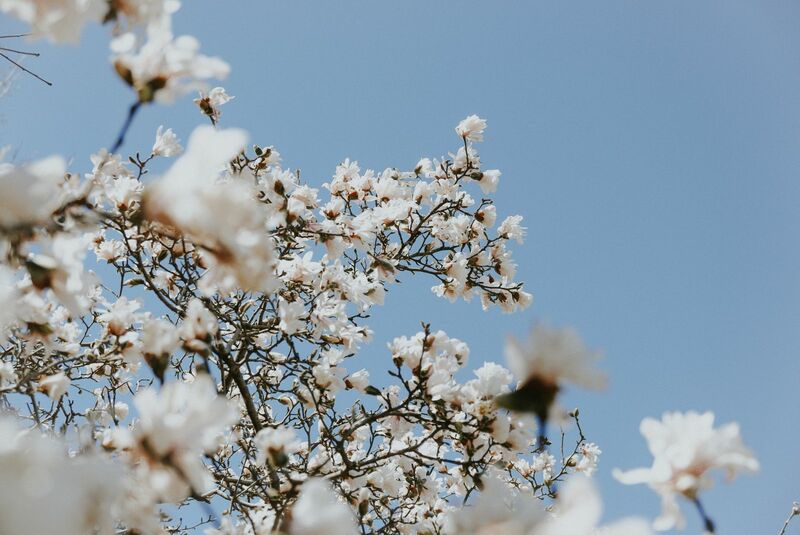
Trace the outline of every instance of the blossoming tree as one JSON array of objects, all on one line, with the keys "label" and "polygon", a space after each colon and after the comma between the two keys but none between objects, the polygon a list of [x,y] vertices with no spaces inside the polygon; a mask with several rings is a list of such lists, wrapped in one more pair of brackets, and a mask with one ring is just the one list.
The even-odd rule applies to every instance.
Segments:
[{"label": "blossoming tree", "polygon": [[[606,377],[594,367],[597,357],[573,330],[538,325],[528,340],[508,340],[507,365],[483,362],[465,383],[455,379],[470,355],[467,345],[430,325],[392,340],[385,355],[386,377],[375,377],[348,364],[371,335],[366,315],[400,279],[416,274],[431,279],[434,293],[451,301],[471,300],[512,313],[529,307],[532,298],[516,280],[509,242],[522,243],[525,233],[521,216],[500,217],[489,195],[498,187],[500,171],[485,168],[477,150],[487,123],[473,114],[455,127],[453,154],[421,159],[414,169],[365,170],[346,159],[320,188],[282,167],[275,147],[249,143],[245,131],[220,127],[221,107],[232,98],[220,86],[207,91],[202,80],[224,78],[230,67],[220,59],[200,55],[197,39],[171,33],[171,19],[180,6],[176,0],[0,0],[0,10],[29,23],[33,37],[65,42],[78,40],[85,23],[113,25],[112,64],[134,93],[124,127],[111,148],[91,155],[91,168],[69,170],[59,155],[23,164],[0,163],[0,534],[90,533],[331,534],[365,533],[582,535],[650,533],[650,522],[629,518],[600,528],[603,507],[591,480],[601,449],[584,436],[577,411],[565,412],[556,401],[568,384],[601,389]],[[734,423],[715,428],[712,413],[667,413],[661,421],[646,419],[641,428],[655,459],[651,468],[616,473],[622,483],[646,483],[663,498],[663,513],[652,526],[664,531],[684,524],[680,500],[697,508],[708,533],[715,527],[700,500],[717,468],[731,476],[759,469]],[[197,90],[201,124],[188,136],[185,151],[173,130],[158,128],[152,149],[125,148],[125,131],[142,106],[168,102]],[[162,176],[150,178],[151,161],[176,158]]]}]

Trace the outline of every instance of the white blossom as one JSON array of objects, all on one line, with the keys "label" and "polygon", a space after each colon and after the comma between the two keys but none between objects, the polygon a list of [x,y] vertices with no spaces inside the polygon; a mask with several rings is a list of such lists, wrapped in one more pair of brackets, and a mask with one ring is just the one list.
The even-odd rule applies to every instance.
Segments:
[{"label": "white blossom", "polygon": [[479,142],[483,140],[483,133],[487,125],[486,121],[475,115],[470,115],[459,123],[455,130],[458,135],[467,140]]},{"label": "white blossom", "polygon": [[662,514],[654,523],[654,528],[663,531],[682,527],[686,524],[677,502],[677,496],[683,496],[693,501],[700,492],[713,487],[712,470],[721,470],[732,480],[738,473],[755,473],[759,468],[759,464],[752,452],[743,445],[738,424],[730,423],[714,428],[714,414],[710,412],[700,413],[690,411],[685,413],[675,412],[665,413],[660,421],[648,417],[642,421],[640,429],[654,458],[651,468],[640,468],[624,472],[616,470],[613,475],[621,482],[627,484],[648,484],[662,498]]},{"label": "white blossom", "polygon": [[170,127],[166,130],[163,130],[163,126],[159,126],[156,135],[156,140],[152,148],[152,154],[157,156],[170,157],[179,155],[183,151],[183,147],[180,144],[177,136]]}]

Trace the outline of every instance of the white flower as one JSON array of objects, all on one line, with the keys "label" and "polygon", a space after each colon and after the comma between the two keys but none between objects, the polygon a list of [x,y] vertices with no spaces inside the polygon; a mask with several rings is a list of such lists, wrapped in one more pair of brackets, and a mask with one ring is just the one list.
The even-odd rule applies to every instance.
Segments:
[{"label": "white flower", "polygon": [[122,79],[136,91],[140,102],[146,103],[155,100],[168,103],[177,97],[197,87],[198,81],[211,78],[224,79],[230,71],[229,65],[219,58],[205,56],[199,53],[200,44],[196,38],[186,35],[175,38],[172,34],[166,18],[162,23],[147,26],[147,41],[139,47],[137,34],[127,33],[114,39],[111,44],[111,49],[115,54],[112,59],[115,69]]},{"label": "white flower", "polygon": [[268,461],[275,466],[281,466],[286,463],[288,456],[298,451],[301,445],[294,431],[284,427],[266,428],[260,430],[252,440],[257,452],[257,463],[262,464]]},{"label": "white flower", "polygon": [[164,385],[161,390],[147,389],[135,394],[134,404],[138,411],[139,417],[131,431],[119,429],[118,443],[132,450],[136,456],[146,459],[152,470],[150,484],[165,500],[180,501],[192,491],[203,493],[211,489],[213,480],[200,459],[202,453],[211,453],[217,449],[221,435],[238,419],[238,411],[229,401],[218,396],[215,384],[208,375],[200,375],[192,382],[171,382]]},{"label": "white flower", "polygon": [[651,530],[645,520],[630,518],[602,528],[598,527],[602,514],[602,504],[595,485],[587,478],[577,476],[570,479],[559,492],[553,517],[544,525],[535,531],[533,535],[631,535],[651,535]]},{"label": "white flower", "polygon": [[173,324],[166,320],[162,319],[154,319],[144,322],[142,330],[142,351],[147,355],[151,355],[159,357],[170,355],[177,347],[179,343],[179,334],[177,329]]},{"label": "white flower", "polygon": [[508,338],[506,346],[506,357],[510,368],[519,381],[525,382],[534,379],[546,384],[556,386],[569,382],[587,388],[598,389],[604,387],[606,380],[605,375],[594,367],[594,362],[600,358],[600,354],[589,350],[584,344],[577,332],[571,328],[554,329],[538,323],[525,341],[520,341],[513,337]]},{"label": "white flower", "polygon": [[31,26],[31,34],[35,37],[46,37],[54,43],[78,43],[84,26],[88,22],[101,22],[108,9],[107,0],[0,0],[0,11],[10,14]]},{"label": "white flower", "polygon": [[714,429],[714,414],[710,412],[700,413],[690,411],[685,413],[675,412],[665,413],[660,421],[648,417],[642,421],[640,429],[654,458],[651,468],[641,468],[623,472],[615,469],[614,477],[624,484],[636,484],[645,483],[662,497],[662,514],[654,523],[655,529],[664,531],[686,525],[675,498],[681,495],[689,499],[695,499],[700,491],[711,487],[713,483],[710,471],[716,469],[724,471],[729,479],[733,479],[738,473],[753,473],[759,469],[759,463],[751,451],[744,446],[738,424],[730,423]]},{"label": "white flower", "polygon": [[205,307],[200,299],[192,298],[187,305],[184,319],[179,330],[180,336],[184,341],[199,340],[206,340],[208,337],[216,334],[219,328],[217,318]]},{"label": "white flower", "polygon": [[204,263],[208,263],[210,267],[201,281],[204,291],[210,294],[217,290],[231,290],[237,286],[242,289],[267,292],[272,290],[277,282],[274,271],[275,258],[273,244],[267,229],[265,207],[254,198],[252,187],[236,177],[230,177],[224,182],[217,182],[227,164],[244,148],[247,138],[243,131],[234,129],[218,130],[211,126],[200,126],[191,134],[185,154],[175,161],[164,177],[146,190],[143,202],[146,217],[179,230],[202,247]]},{"label": "white flower", "polygon": [[19,167],[6,163],[0,163],[0,230],[44,223],[61,204],[61,185],[64,181],[66,170],[65,160],[59,156],[53,156]]},{"label": "white flower", "polygon": [[29,255],[26,263],[33,285],[38,289],[42,290],[49,288],[72,315],[79,315],[89,307],[89,295],[93,288],[93,277],[84,271],[83,263],[89,244],[89,239],[87,235],[81,235],[57,234],[53,239],[44,241],[42,253]]},{"label": "white flower", "polygon": [[222,115],[221,106],[235,98],[227,94],[226,90],[222,87],[214,87],[207,95],[201,92],[199,97],[193,100],[200,109],[201,113],[208,116],[215,125]]},{"label": "white flower", "polygon": [[290,335],[295,334],[304,329],[306,312],[304,303],[300,300],[291,302],[287,301],[281,297],[279,300],[278,312],[278,316],[280,320],[279,326],[282,331]]},{"label": "white flower", "polygon": [[504,219],[498,228],[498,234],[507,239],[514,239],[517,243],[522,244],[526,233],[526,227],[521,226],[522,216],[518,215],[513,215]]},{"label": "white flower", "polygon": [[87,454],[68,456],[64,445],[46,437],[35,430],[21,430],[15,421],[3,417],[0,421],[0,532],[4,535],[56,534],[63,535],[84,535],[88,533],[114,533],[114,520],[111,515],[120,494],[120,481],[123,475],[119,467],[102,458]]},{"label": "white flower", "polygon": [[68,391],[71,381],[62,371],[39,380],[39,385],[41,389],[45,391],[52,400],[57,401]]},{"label": "white flower", "polygon": [[355,535],[358,531],[355,526],[353,514],[348,506],[340,501],[327,482],[321,479],[311,478],[302,485],[300,496],[292,508],[292,519],[289,531],[290,535]]},{"label": "white flower", "polygon": [[159,126],[156,135],[156,140],[152,148],[152,154],[157,156],[170,157],[178,155],[183,151],[183,147],[180,144],[177,136],[170,128],[165,131],[163,130],[163,126]]},{"label": "white flower", "polygon": [[596,470],[599,457],[602,451],[595,443],[590,442],[582,444],[579,450],[580,456],[575,467],[575,470],[584,474],[587,476],[591,476]]},{"label": "white flower", "polygon": [[487,125],[486,121],[475,115],[470,115],[459,123],[455,130],[459,136],[470,141],[478,142],[483,140],[483,133]]},{"label": "white flower", "polygon": [[18,377],[15,371],[14,366],[11,362],[0,362],[0,388],[15,384],[18,380]]},{"label": "white flower", "polygon": [[16,285],[13,271],[4,265],[0,265],[0,345],[5,343],[9,330],[16,321],[17,313],[17,303],[20,297],[20,293]]},{"label": "white flower", "polygon": [[448,515],[444,532],[448,535],[530,535],[547,520],[547,515],[542,505],[533,496],[515,492],[500,479],[499,473],[493,470],[486,474],[482,479],[484,487],[472,504]]},{"label": "white flower", "polygon": [[98,320],[106,325],[106,329],[112,334],[119,336],[123,334],[129,329],[140,319],[140,314],[135,313],[141,307],[141,303],[136,300],[128,300],[128,298],[123,296],[113,304],[107,308],[107,310],[98,316]]},{"label": "white flower", "polygon": [[498,471],[491,471],[483,478],[484,488],[472,504],[449,515],[444,530],[447,535],[542,535],[652,535],[646,522],[636,519],[629,519],[604,527],[598,526],[602,513],[602,503],[595,487],[590,480],[580,477],[571,478],[559,492],[552,514],[548,514],[541,502],[523,490],[515,490],[503,481]]},{"label": "white flower", "polygon": [[478,179],[478,183],[483,193],[487,194],[495,192],[499,183],[501,172],[498,170],[487,170],[480,173],[480,178]]},{"label": "white flower", "polygon": [[370,376],[368,371],[366,369],[362,369],[349,375],[346,380],[345,383],[349,388],[353,388],[360,392],[365,392],[365,390],[369,385]]}]

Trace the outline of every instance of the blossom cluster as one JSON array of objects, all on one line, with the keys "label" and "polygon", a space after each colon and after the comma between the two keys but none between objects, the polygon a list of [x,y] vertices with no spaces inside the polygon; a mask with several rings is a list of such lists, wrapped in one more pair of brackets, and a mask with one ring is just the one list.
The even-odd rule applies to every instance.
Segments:
[{"label": "blossom cluster", "polygon": [[[387,363],[382,375],[356,365],[373,335],[367,321],[403,276],[429,277],[435,296],[514,313],[528,308],[533,298],[517,279],[510,243],[523,244],[526,232],[521,215],[502,214],[489,196],[500,186],[501,171],[485,167],[477,150],[488,124],[473,114],[455,126],[456,144],[449,155],[421,158],[411,169],[362,169],[358,162],[345,159],[324,183],[304,182],[273,146],[250,143],[244,130],[220,127],[221,107],[233,99],[221,86],[210,90],[200,82],[228,74],[226,62],[200,54],[196,38],[172,36],[171,19],[181,5],[175,0],[0,0],[0,9],[29,24],[36,37],[74,43],[88,22],[113,24],[112,65],[137,96],[129,120],[141,104],[170,102],[190,90],[201,92],[195,103],[212,124],[197,126],[183,145],[176,131],[159,126],[152,147],[129,155],[102,148],[72,172],[60,155],[22,164],[0,164],[0,533],[119,533],[148,535],[202,531],[209,535],[400,533],[407,534],[648,535],[651,523],[635,517],[601,525],[603,505],[590,478],[598,469],[601,447],[585,438],[577,410],[563,411],[557,399],[570,386],[601,389],[606,376],[595,367],[601,354],[588,348],[574,330],[537,325],[527,340],[508,339],[505,365],[489,361],[470,368],[466,343],[425,323],[419,333],[394,338],[374,361]],[[641,427],[654,458],[653,468],[614,473],[622,483],[646,483],[662,497],[664,511],[652,526],[663,530],[683,525],[678,497],[696,504],[709,531],[715,529],[698,501],[719,468],[731,475],[759,468],[734,423],[714,429],[712,413],[667,413],[661,422],[646,418]],[[165,172],[153,178],[153,162],[172,159]]]}]

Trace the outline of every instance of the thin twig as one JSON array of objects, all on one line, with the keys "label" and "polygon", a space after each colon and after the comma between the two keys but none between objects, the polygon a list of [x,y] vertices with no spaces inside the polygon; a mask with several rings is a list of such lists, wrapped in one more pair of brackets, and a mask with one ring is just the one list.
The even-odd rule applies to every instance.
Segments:
[{"label": "thin twig", "polygon": [[29,74],[33,76],[43,82],[49,86],[52,86],[53,84],[35,73],[31,71],[5,54],[0,51],[0,56],[16,66],[20,69]]},{"label": "thin twig", "polygon": [[715,534],[715,526],[713,521],[708,515],[699,499],[700,498],[695,497],[692,501],[695,505],[697,510],[701,517],[704,524],[704,527],[707,533]]},{"label": "thin twig", "polygon": [[5,47],[0,47],[0,50],[29,56],[39,57],[41,53],[33,52],[23,51],[11,48]]},{"label": "thin twig", "polygon": [[794,502],[792,508],[788,517],[787,517],[781,530],[778,535],[785,535],[787,529],[792,519],[800,514],[800,502]]},{"label": "thin twig", "polygon": [[114,144],[110,152],[113,154],[117,152],[124,142],[125,137],[129,128],[132,123],[133,119],[141,105],[141,101],[138,101],[133,104],[129,108],[127,116],[120,132],[117,139]]}]

